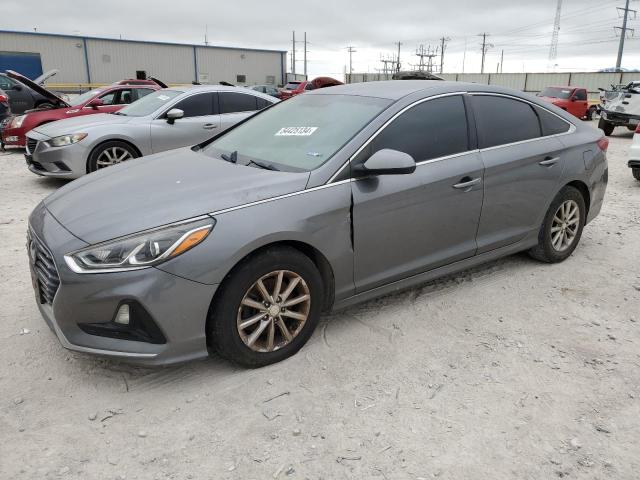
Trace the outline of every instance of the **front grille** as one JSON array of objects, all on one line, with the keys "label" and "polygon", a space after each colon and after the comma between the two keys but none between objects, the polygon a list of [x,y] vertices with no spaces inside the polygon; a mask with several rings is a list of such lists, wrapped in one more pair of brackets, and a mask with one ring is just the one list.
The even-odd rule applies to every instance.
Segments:
[{"label": "front grille", "polygon": [[35,286],[41,303],[52,304],[60,283],[59,276],[52,256],[44,244],[33,234],[29,232],[27,245],[30,259],[30,263],[32,270],[35,275]]},{"label": "front grille", "polygon": [[34,139],[27,137],[27,153],[32,154],[35,150],[37,146],[38,141]]}]

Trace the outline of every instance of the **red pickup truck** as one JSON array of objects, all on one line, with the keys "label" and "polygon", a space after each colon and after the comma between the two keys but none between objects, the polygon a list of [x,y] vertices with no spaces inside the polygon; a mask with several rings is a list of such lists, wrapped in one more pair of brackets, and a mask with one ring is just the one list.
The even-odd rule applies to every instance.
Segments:
[{"label": "red pickup truck", "polygon": [[593,119],[596,112],[596,105],[589,102],[587,89],[582,87],[560,86],[551,86],[544,89],[538,96],[551,103],[567,111],[578,118],[590,120]]}]

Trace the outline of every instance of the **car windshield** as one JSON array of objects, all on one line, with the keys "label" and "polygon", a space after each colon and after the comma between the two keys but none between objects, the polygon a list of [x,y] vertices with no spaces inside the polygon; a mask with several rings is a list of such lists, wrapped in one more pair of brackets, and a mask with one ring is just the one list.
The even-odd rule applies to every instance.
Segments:
[{"label": "car windshield", "polygon": [[570,96],[572,91],[571,89],[555,87],[547,87],[542,91],[540,95],[546,97],[564,99],[568,99]]},{"label": "car windshield", "polygon": [[97,95],[104,91],[99,89],[95,89],[84,93],[70,100],[69,104],[72,106],[80,106],[82,105]]},{"label": "car windshield", "polygon": [[294,90],[299,86],[301,82],[290,82],[285,85],[284,89],[290,90]]},{"label": "car windshield", "polygon": [[177,90],[161,90],[151,94],[147,95],[123,108],[117,112],[120,115],[139,117],[146,116],[151,114],[165,105],[173,99],[184,92]]},{"label": "car windshield", "polygon": [[205,153],[217,157],[236,157],[238,163],[247,164],[252,161],[273,166],[278,170],[297,171],[311,171],[326,162],[344,145],[392,102],[386,99],[359,96],[339,95],[314,95],[310,94],[297,96],[268,109],[214,141],[206,147]]}]

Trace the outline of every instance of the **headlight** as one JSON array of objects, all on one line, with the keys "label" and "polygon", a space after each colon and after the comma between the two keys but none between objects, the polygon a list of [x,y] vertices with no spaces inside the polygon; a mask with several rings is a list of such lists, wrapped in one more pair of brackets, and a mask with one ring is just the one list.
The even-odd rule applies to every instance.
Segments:
[{"label": "headlight", "polygon": [[10,124],[11,129],[12,128],[20,128],[22,125],[26,116],[27,115],[24,115],[14,116]]},{"label": "headlight", "polygon": [[99,244],[65,255],[65,260],[68,266],[76,273],[95,273],[134,270],[154,266],[182,254],[202,242],[211,232],[216,221],[210,217],[206,217],[197,221],[193,221],[155,229]]},{"label": "headlight", "polygon": [[47,141],[52,147],[58,147],[70,145],[78,142],[85,138],[88,135],[85,133],[75,133],[77,134],[72,134],[55,137]]}]

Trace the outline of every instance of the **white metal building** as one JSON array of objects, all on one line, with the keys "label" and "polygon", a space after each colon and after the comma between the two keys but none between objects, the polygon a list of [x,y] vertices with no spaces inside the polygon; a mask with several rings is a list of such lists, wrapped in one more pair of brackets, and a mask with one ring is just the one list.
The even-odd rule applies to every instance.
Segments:
[{"label": "white metal building", "polygon": [[241,85],[268,84],[286,84],[286,51],[197,45],[114,39],[31,32],[21,32],[0,30],[0,59],[6,65],[17,64],[26,59],[32,64],[39,58],[42,70],[59,69],[59,74],[51,81],[57,84],[104,84],[127,78],[136,78],[137,71],[156,77],[168,84],[190,83],[194,81],[213,84],[223,81]]}]

